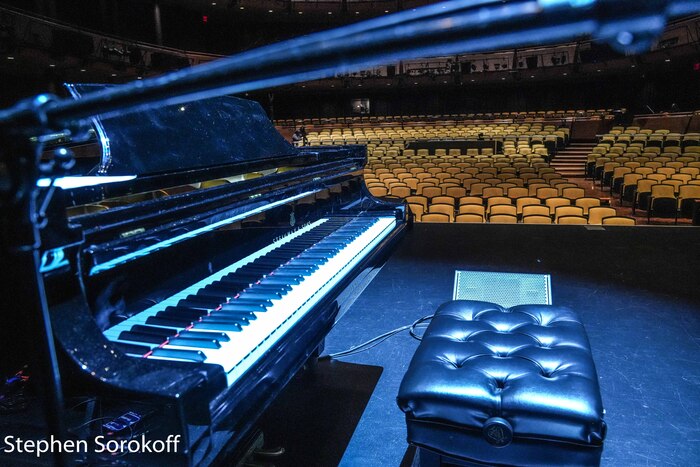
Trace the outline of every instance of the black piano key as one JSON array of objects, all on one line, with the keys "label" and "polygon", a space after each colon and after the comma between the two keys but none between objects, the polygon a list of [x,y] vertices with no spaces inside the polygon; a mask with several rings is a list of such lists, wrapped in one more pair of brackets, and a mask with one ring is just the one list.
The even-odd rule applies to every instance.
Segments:
[{"label": "black piano key", "polygon": [[122,331],[119,335],[119,340],[125,340],[144,343],[154,344],[159,345],[163,343],[167,340],[162,337],[157,335],[141,333],[129,331]]},{"label": "black piano key", "polygon": [[196,310],[178,309],[167,309],[157,313],[156,316],[168,319],[175,319],[190,320],[196,323],[198,320],[205,321],[213,321],[225,323],[238,323],[242,325],[248,324],[248,318],[241,316],[233,316],[226,313],[222,313],[218,315],[201,315],[196,312]]},{"label": "black piano key", "polygon": [[234,280],[225,277],[215,282],[216,283],[224,285],[230,287],[234,289],[240,288],[241,290],[249,287],[256,282]]},{"label": "black piano key", "polygon": [[178,333],[178,329],[167,328],[161,327],[157,327],[142,325],[135,325],[131,327],[130,331],[140,333],[155,335],[159,336],[163,338],[161,342],[165,340],[170,337],[174,336]]},{"label": "black piano key", "polygon": [[246,299],[255,300],[259,299],[264,300],[278,300],[282,298],[282,294],[281,293],[266,291],[258,291],[254,288],[241,292],[239,299]]},{"label": "black piano key", "polygon": [[229,323],[211,322],[199,322],[195,324],[195,328],[205,330],[219,331],[234,332],[239,332],[243,330],[243,327],[238,323]]},{"label": "black piano key", "polygon": [[[261,293],[270,293],[275,295],[272,299],[278,299],[287,294],[289,286],[285,285],[280,285],[276,286],[272,285],[256,285],[252,287],[241,292],[238,298],[247,298],[242,295],[247,294],[252,292]],[[279,294],[279,298],[275,297]]]},{"label": "black piano key", "polygon": [[161,326],[177,326],[183,329],[192,326],[194,322],[192,320],[176,318],[169,318],[153,316],[146,319],[146,323],[149,324]]},{"label": "black piano key", "polygon": [[278,277],[274,274],[260,281],[261,285],[265,284],[269,284],[271,285],[275,284],[290,285],[299,285],[305,278],[301,276],[294,278],[290,276],[282,276]]},{"label": "black piano key", "polygon": [[223,303],[223,301],[210,299],[193,295],[189,295],[183,299],[178,302],[178,306],[195,306],[206,307],[210,309],[214,309]]},{"label": "black piano key", "polygon": [[292,286],[288,284],[265,284],[262,283],[254,285],[255,289],[260,290],[266,290],[277,291],[281,293],[283,292],[287,292],[292,290]]},{"label": "black piano key", "polygon": [[319,267],[317,264],[309,265],[296,264],[296,262],[292,262],[289,264],[284,266],[284,271],[292,271],[297,272],[301,274],[310,274],[316,271]]},{"label": "black piano key", "polygon": [[327,241],[329,242],[324,242],[324,246],[329,247],[334,247],[338,249],[339,250],[345,247],[350,242],[344,241]]},{"label": "black piano key", "polygon": [[169,340],[169,344],[174,345],[186,347],[200,348],[213,349],[217,349],[221,348],[221,344],[217,340],[201,338],[200,339],[187,337],[175,337]]},{"label": "black piano key", "polygon": [[310,250],[300,255],[297,259],[296,259],[291,263],[296,263],[299,259],[310,260],[314,260],[313,263],[316,264],[324,263],[332,256],[324,253],[317,253]]},{"label": "black piano key", "polygon": [[180,306],[169,306],[162,310],[156,313],[156,316],[165,316],[170,315],[174,316],[177,315],[189,317],[194,320],[206,315],[209,313],[207,310]]},{"label": "black piano key", "polygon": [[247,274],[251,274],[256,277],[256,281],[281,266],[282,263],[273,263],[275,264],[261,266],[259,267],[255,266],[245,267],[243,272]]},{"label": "black piano key", "polygon": [[[298,265],[309,266],[315,266],[326,263],[327,259],[323,257],[315,258],[306,257],[304,254],[290,262],[290,265],[295,265],[300,266]],[[286,268],[281,268],[282,271]]]},{"label": "black piano key", "polygon": [[278,284],[297,285],[301,283],[304,279],[304,277],[300,275],[298,277],[284,276],[277,277],[275,273],[261,280],[259,284]]},{"label": "black piano key", "polygon": [[222,342],[226,342],[230,341],[230,337],[226,334],[222,332],[206,331],[183,331],[180,333],[180,337],[201,338],[205,338]]},{"label": "black piano key", "polygon": [[198,297],[204,300],[208,300],[217,306],[233,298],[237,294],[233,293],[228,294],[213,292],[209,293],[209,292],[203,290],[199,290],[194,296],[188,296],[187,299],[194,298]]},{"label": "black piano key", "polygon": [[281,278],[285,278],[298,279],[298,283],[304,280],[305,276],[302,274],[300,274],[293,272],[286,273],[282,268],[281,270],[274,272],[276,273],[270,277]]},{"label": "black piano key", "polygon": [[228,274],[221,279],[226,279],[243,282],[250,283],[254,283],[260,279],[260,275],[253,275],[242,272],[239,273],[240,269],[236,271]]},{"label": "black piano key", "polygon": [[265,312],[267,309],[267,307],[261,304],[236,303],[239,301],[235,300],[231,302],[223,305],[221,309],[216,311],[216,313],[223,312]]},{"label": "black piano key", "polygon": [[256,320],[258,318],[253,311],[227,310],[218,310],[213,314],[208,316],[215,318],[222,316],[226,317],[235,318],[246,321]]},{"label": "black piano key", "polygon": [[156,313],[155,317],[160,318],[174,320],[179,320],[185,322],[190,322],[194,323],[200,320],[202,316],[207,316],[193,313],[188,313],[184,311],[178,311],[170,310],[168,311],[160,311]]},{"label": "black piano key", "polygon": [[273,266],[285,263],[292,255],[286,255],[265,256],[258,258],[250,263],[248,266],[257,267],[259,268],[267,266]]},{"label": "black piano key", "polygon": [[233,295],[233,296],[242,290],[248,287],[248,285],[241,287],[234,287],[227,283],[216,281],[198,290],[204,294],[212,294],[216,295],[220,294],[230,296],[228,295]]},{"label": "black piano key", "polygon": [[258,305],[263,306],[269,308],[274,304],[270,300],[258,299],[251,299],[239,298],[234,300],[228,303],[234,303],[248,305]]},{"label": "black piano key", "polygon": [[151,350],[151,348],[147,346],[138,345],[134,344],[122,343],[117,343],[113,343],[114,347],[123,353],[143,356]]},{"label": "black piano key", "polygon": [[250,324],[248,318],[243,316],[232,316],[225,314],[221,314],[217,315],[210,315],[202,317],[200,322],[207,322],[230,323],[237,323],[242,326],[246,326]]},{"label": "black piano key", "polygon": [[328,255],[328,256],[332,256],[336,255],[339,251],[339,249],[335,248],[326,247],[320,248],[322,247],[315,247],[307,251],[317,253],[322,253]]},{"label": "black piano key", "polygon": [[152,355],[158,357],[170,358],[174,358],[192,361],[197,362],[202,362],[206,360],[206,356],[203,352],[194,350],[187,350],[164,348],[157,348],[152,351]]}]

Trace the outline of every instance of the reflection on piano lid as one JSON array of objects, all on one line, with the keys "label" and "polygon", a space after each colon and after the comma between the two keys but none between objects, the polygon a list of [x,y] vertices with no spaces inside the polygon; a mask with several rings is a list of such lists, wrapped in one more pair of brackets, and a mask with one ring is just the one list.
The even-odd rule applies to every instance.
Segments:
[{"label": "reflection on piano lid", "polygon": [[[168,106],[155,111],[140,112],[103,120],[97,115],[92,120],[102,146],[102,155],[97,173],[107,175],[128,175],[135,174],[141,177],[171,171],[189,170],[239,162],[252,162],[285,155],[295,155],[299,152],[275,130],[262,108],[257,102],[231,97],[218,97],[181,105]],[[79,99],[83,95],[110,87],[103,84],[65,84],[73,98]]]},{"label": "reflection on piano lid", "polygon": [[172,245],[236,222],[257,214],[267,211],[279,206],[284,205],[313,194],[314,192],[308,191],[270,203],[266,203],[242,213],[213,222],[205,226],[191,230],[187,232],[127,254],[112,259],[103,263],[94,265],[89,271],[88,275],[94,275],[119,265],[136,259]]}]

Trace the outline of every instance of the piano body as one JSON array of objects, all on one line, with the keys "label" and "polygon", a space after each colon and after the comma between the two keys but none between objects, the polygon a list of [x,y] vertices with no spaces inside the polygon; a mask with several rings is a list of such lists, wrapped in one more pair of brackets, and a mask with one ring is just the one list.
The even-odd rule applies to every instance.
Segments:
[{"label": "piano body", "polygon": [[[177,452],[117,454],[123,464],[198,465],[241,454],[257,418],[294,375],[322,349],[324,338],[345,305],[341,293],[382,262],[405,228],[408,214],[401,203],[372,198],[361,177],[366,156],[364,146],[294,148],[279,135],[257,103],[230,97],[219,97],[92,122],[101,148],[97,157],[76,158],[78,175],[58,178],[42,234],[42,271],[66,401],[63,421],[70,439],[91,439],[100,434],[109,439],[165,439],[170,435],[181,435]],[[34,340],[20,321],[12,330],[2,329],[4,366],[17,368],[30,359]],[[69,454],[69,461],[101,463],[115,458],[115,453],[99,454]],[[98,90],[99,86],[69,85],[74,98]],[[42,438],[46,427],[28,427],[23,438]],[[0,428],[6,432],[19,415],[1,415]],[[51,185],[50,180],[39,180],[39,185]]]}]

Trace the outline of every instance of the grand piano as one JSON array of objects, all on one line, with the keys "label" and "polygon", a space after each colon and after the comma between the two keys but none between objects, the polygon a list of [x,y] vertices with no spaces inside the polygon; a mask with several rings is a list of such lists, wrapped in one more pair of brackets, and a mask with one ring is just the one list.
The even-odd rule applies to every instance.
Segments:
[{"label": "grand piano", "polygon": [[[322,350],[324,338],[371,270],[380,265],[407,226],[407,213],[402,203],[372,197],[363,182],[362,171],[366,157],[365,146],[294,148],[276,131],[258,103],[231,97],[217,97],[105,119],[91,119],[96,142],[76,148],[76,165],[61,178],[37,180],[43,193],[53,189],[42,232],[41,269],[66,402],[59,416],[69,439],[135,439],[140,436],[164,440],[170,435],[182,436],[176,453],[121,452],[64,454],[66,462],[148,464],[202,465],[245,455],[257,418],[296,373]],[[2,329],[3,370],[31,365],[20,374],[33,380],[37,372],[32,366],[32,337],[20,319],[13,329]],[[36,405],[16,403],[22,410],[0,413],[0,431],[16,434],[17,417],[41,420]],[[99,85],[67,85],[76,100],[103,88]],[[42,423],[30,423],[23,433],[25,438],[42,438],[47,432]],[[28,399],[42,388],[26,389]]]}]

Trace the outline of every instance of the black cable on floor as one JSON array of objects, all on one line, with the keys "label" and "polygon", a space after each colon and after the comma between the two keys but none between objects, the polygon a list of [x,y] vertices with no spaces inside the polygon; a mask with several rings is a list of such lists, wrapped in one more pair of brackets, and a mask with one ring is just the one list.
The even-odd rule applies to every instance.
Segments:
[{"label": "black cable on floor", "polygon": [[387,332],[373,338],[367,341],[352,347],[349,349],[324,356],[323,356],[318,359],[345,357],[368,350],[378,345],[387,339],[401,332],[408,330],[412,337],[418,340],[423,338],[416,333],[416,328],[420,325],[432,319],[433,315],[428,315],[413,322],[412,324],[403,326]]}]

